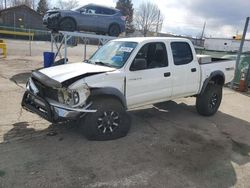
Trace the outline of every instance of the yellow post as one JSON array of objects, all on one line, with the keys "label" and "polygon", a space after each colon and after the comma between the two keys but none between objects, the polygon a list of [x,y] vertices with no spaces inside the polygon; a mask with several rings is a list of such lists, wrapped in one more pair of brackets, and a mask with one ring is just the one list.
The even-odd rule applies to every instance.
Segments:
[{"label": "yellow post", "polygon": [[2,48],[3,53],[3,57],[6,58],[7,56],[7,47],[6,42],[5,44],[2,40],[1,42],[3,43],[0,43],[0,48]]},{"label": "yellow post", "polygon": [[7,47],[6,43],[3,43],[3,55],[5,59],[7,56]]}]

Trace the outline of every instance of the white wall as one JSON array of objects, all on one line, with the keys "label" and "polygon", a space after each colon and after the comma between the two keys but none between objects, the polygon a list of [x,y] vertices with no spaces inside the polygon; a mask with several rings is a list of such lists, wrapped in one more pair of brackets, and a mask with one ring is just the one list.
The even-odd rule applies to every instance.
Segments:
[{"label": "white wall", "polygon": [[[205,49],[209,50],[224,51],[238,51],[240,44],[241,41],[239,40],[228,39],[210,38],[206,38],[204,44]],[[250,41],[248,40],[244,42],[243,52],[250,51]]]}]

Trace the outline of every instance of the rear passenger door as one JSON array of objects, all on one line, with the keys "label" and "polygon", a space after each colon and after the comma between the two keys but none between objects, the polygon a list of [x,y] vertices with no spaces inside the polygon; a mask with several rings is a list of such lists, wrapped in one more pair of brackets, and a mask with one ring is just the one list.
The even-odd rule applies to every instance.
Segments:
[{"label": "rear passenger door", "polygon": [[195,56],[194,58],[193,56],[194,52],[190,46],[191,45],[187,42],[181,42],[177,41],[175,42],[171,42],[170,44],[172,53],[173,63],[174,63],[173,72],[173,97],[189,96],[190,95],[196,94],[199,88],[200,68],[198,63]]},{"label": "rear passenger door", "polygon": [[115,12],[115,11],[111,9],[100,7],[99,10],[99,22],[100,20],[99,26],[101,30],[108,29],[108,26],[114,21],[112,17],[113,14],[114,16]]}]

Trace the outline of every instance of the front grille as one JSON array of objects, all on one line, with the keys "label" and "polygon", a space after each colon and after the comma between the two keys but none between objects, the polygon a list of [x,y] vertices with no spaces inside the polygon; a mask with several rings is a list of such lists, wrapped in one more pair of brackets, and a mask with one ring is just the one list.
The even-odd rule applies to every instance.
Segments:
[{"label": "front grille", "polygon": [[41,97],[45,97],[58,101],[58,92],[57,90],[50,87],[44,85],[40,82],[37,80],[33,78],[34,79],[32,79],[34,83],[39,91],[38,95]]}]

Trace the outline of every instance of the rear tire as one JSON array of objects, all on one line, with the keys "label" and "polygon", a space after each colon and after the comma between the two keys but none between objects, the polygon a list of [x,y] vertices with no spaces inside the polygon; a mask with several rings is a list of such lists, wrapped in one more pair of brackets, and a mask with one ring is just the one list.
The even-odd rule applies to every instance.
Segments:
[{"label": "rear tire", "polygon": [[222,96],[222,87],[221,85],[213,84],[208,84],[205,90],[202,95],[197,96],[196,101],[196,108],[199,114],[206,116],[210,116],[215,114],[217,112],[221,102]]},{"label": "rear tire", "polygon": [[65,18],[60,22],[59,26],[60,30],[65,31],[76,31],[76,24],[74,20],[70,18]]},{"label": "rear tire", "polygon": [[109,36],[113,36],[118,37],[120,33],[120,29],[119,25],[115,24],[112,24],[109,28],[108,34]]},{"label": "rear tire", "polygon": [[107,97],[103,97],[101,98],[97,98],[93,99],[93,103],[91,107],[91,109],[95,109],[98,111],[94,113],[88,113],[84,118],[80,126],[81,126],[84,135],[85,135],[87,139],[92,140],[99,140],[97,141],[106,140],[111,140],[119,138],[126,136],[130,128],[131,121],[123,106],[119,100],[113,98]]}]

